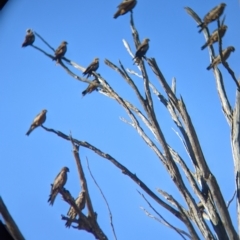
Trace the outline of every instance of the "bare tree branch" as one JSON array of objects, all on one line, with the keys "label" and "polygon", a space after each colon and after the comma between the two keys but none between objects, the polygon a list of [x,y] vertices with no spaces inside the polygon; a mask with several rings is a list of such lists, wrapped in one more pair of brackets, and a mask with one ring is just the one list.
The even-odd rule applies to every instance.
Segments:
[{"label": "bare tree branch", "polygon": [[185,235],[191,239],[191,236],[186,232],[181,229],[178,228],[174,226],[170,223],[158,212],[156,210],[150,203],[142,193],[141,193],[137,190],[138,192],[147,203],[152,210],[161,218],[159,219],[158,219],[152,215],[145,209],[142,207],[141,207],[146,214],[148,216],[158,221],[168,227],[174,229],[183,239],[187,239],[182,235]]},{"label": "bare tree branch", "polygon": [[108,209],[110,221],[110,224],[113,232],[114,238],[115,239],[117,240],[117,238],[114,227],[112,214],[107,200],[104,194],[99,185],[95,179],[92,173],[89,165],[88,158],[86,158],[87,165],[90,175],[92,178],[95,184],[99,190],[105,202]]}]

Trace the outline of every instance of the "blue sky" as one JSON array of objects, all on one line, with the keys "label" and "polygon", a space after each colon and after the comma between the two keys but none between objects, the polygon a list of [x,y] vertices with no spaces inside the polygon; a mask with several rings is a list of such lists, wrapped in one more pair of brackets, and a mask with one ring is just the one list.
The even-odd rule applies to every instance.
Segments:
[{"label": "blue sky", "polygon": [[[26,239],[40,240],[45,239],[94,239],[91,234],[73,229],[66,229],[60,215],[68,212],[68,205],[58,196],[53,207],[49,206],[47,202],[51,184],[62,167],[67,165],[70,170],[66,187],[75,197],[79,194],[80,186],[70,143],[40,128],[35,130],[28,138],[25,134],[35,116],[44,108],[48,110],[45,126],[59,130],[67,134],[71,131],[75,138],[88,142],[113,156],[146,183],[154,192],[157,187],[163,189],[184,203],[163,166],[132,127],[120,121],[119,117],[128,118],[124,110],[114,101],[96,92],[82,98],[81,93],[87,85],[77,81],[68,75],[64,70],[42,54],[31,47],[21,48],[27,27],[41,34],[55,49],[64,39],[69,43],[66,57],[85,67],[96,57],[100,57],[100,66],[98,71],[120,95],[139,106],[138,102],[131,89],[119,75],[104,64],[105,57],[116,64],[120,59],[124,66],[138,72],[122,43],[123,38],[134,48],[129,23],[129,14],[113,19],[119,0],[105,1],[90,0],[86,1],[32,1],[28,0],[16,1],[10,0],[0,13],[0,59],[2,86],[0,90],[1,130],[0,159],[0,193],[19,227]],[[205,70],[209,63],[208,51],[199,50],[205,41],[203,35],[198,33],[196,25],[192,18],[185,12],[184,7],[189,6],[202,17],[212,8],[221,2],[215,0],[209,1],[174,0],[164,1],[150,1],[139,0],[134,12],[134,20],[141,39],[147,37],[151,39],[147,57],[154,57],[169,83],[174,76],[177,80],[177,95],[183,97],[196,129],[207,161],[220,185],[226,201],[230,199],[234,191],[234,179],[229,128],[222,113],[212,71]],[[113,239],[106,205],[89,175],[86,165],[86,157],[88,157],[92,172],[108,199],[113,215],[113,219],[118,239],[154,239],[168,236],[169,239],[179,239],[176,233],[146,216],[139,207],[142,206],[148,209],[147,205],[135,189],[142,190],[109,162],[86,149],[81,148],[80,152],[94,208],[98,215],[99,223],[109,238]],[[232,45],[237,49],[230,57],[228,62],[239,79],[240,45],[239,39],[240,11],[239,1],[235,0],[227,3],[225,11],[228,29],[223,41],[223,48]],[[155,98],[154,103],[159,122],[169,144],[190,164],[190,161],[172,128],[176,128],[165,108]],[[235,98],[235,84],[222,66],[221,68],[227,93],[232,106]],[[175,225],[182,227],[181,223],[163,209],[150,200],[160,213]],[[40,39],[36,38],[35,45],[51,53],[49,49]],[[163,92],[157,80],[148,68],[152,83]],[[230,208],[232,218],[236,227],[235,203]],[[143,88],[139,78],[132,76],[142,92]],[[213,22],[210,26],[211,32],[218,25]],[[77,70],[73,69],[75,73],[82,75]]]}]

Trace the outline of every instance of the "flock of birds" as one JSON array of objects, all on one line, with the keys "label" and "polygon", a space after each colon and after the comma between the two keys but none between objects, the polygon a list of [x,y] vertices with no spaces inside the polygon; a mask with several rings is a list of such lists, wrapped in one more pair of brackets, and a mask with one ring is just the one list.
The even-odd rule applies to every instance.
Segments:
[{"label": "flock of birds", "polygon": [[[53,184],[51,184],[51,192],[48,201],[52,206],[59,191],[59,189],[63,188],[67,180],[67,172],[69,172],[68,167],[63,167],[62,169],[55,179]],[[208,24],[216,20],[218,20],[223,13],[226,6],[226,3],[221,3],[206,14],[202,22],[198,27],[200,27],[199,33],[208,26]],[[219,29],[216,29],[208,39],[206,43],[201,47],[202,50],[218,41],[220,35],[221,39],[224,36],[228,26],[222,24]],[[116,18],[127,13],[133,9],[137,5],[137,0],[124,0],[118,7],[118,11],[114,14],[114,18]],[[133,59],[137,64],[144,57],[146,53],[149,48],[149,39],[145,38],[142,43],[138,47]],[[34,120],[26,134],[28,135],[36,128],[40,126],[45,122],[47,110],[44,109],[36,116]],[[56,49],[54,59],[57,63],[61,62],[61,59],[65,54],[67,50],[67,42],[63,41],[60,46]],[[89,65],[83,73],[84,76],[90,77],[99,67],[99,58],[94,58],[93,62]],[[32,30],[28,28],[22,47],[25,47],[33,44],[35,40],[35,36]],[[82,93],[83,96],[95,90],[99,87],[99,83],[98,79],[94,79],[89,85]],[[83,189],[80,193],[77,199],[76,198],[76,203],[80,210],[83,210],[85,206],[85,192]],[[230,56],[231,52],[235,50],[231,45],[222,51],[222,60],[226,61],[229,56]],[[206,69],[208,70],[214,68],[221,63],[221,58],[219,54]],[[72,207],[68,210],[68,215],[70,219],[73,219],[78,215]],[[66,226],[70,227],[71,223],[67,220]]]}]

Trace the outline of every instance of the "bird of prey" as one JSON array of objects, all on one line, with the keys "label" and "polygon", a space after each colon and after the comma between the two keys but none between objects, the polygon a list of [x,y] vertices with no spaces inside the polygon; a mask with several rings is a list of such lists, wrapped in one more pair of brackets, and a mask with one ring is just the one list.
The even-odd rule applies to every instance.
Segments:
[{"label": "bird of prey", "polygon": [[43,110],[34,118],[33,122],[30,127],[26,134],[28,137],[29,135],[33,130],[39,126],[40,126],[45,122],[46,118],[47,109],[46,111],[45,109]]},{"label": "bird of prey", "polygon": [[[81,191],[79,195],[75,200],[75,202],[80,211],[82,211],[84,209],[86,200],[86,194],[84,190],[82,191]],[[72,206],[69,209],[68,213],[67,214],[70,219],[75,219],[78,213],[75,210]],[[69,220],[68,219],[65,225],[66,227],[70,227],[71,225],[71,221]]]},{"label": "bird of prey", "polygon": [[136,0],[125,0],[119,5],[118,6],[118,10],[114,15],[114,17],[115,19],[121,15],[123,15],[130,11],[132,11],[132,9],[136,6],[137,2]]},{"label": "bird of prey", "polygon": [[[223,61],[226,61],[230,55],[232,51],[233,53],[235,50],[236,49],[232,46],[231,46],[229,47],[228,47],[222,51],[222,55]],[[214,67],[215,67],[219,64],[221,63],[221,59],[219,54],[217,57],[213,59],[212,63],[207,67],[207,70],[209,70]]]},{"label": "bird of prey", "polygon": [[88,93],[92,93],[94,90],[98,90],[96,89],[98,88],[100,84],[98,80],[99,79],[94,79],[82,93],[83,97],[84,96]]},{"label": "bird of prey", "polygon": [[94,58],[93,62],[89,65],[83,73],[84,76],[87,75],[87,78],[92,75],[92,72],[97,70],[99,66],[99,58]]},{"label": "bird of prey", "polygon": [[27,31],[27,33],[25,37],[25,39],[23,43],[22,42],[22,47],[25,47],[33,44],[35,40],[35,36],[32,30],[31,29],[27,29],[26,33]]},{"label": "bird of prey", "polygon": [[211,11],[206,14],[204,18],[202,23],[197,26],[201,28],[199,31],[200,32],[205,28],[206,28],[208,24],[218,19],[223,13],[226,6],[226,4],[224,3],[222,3],[212,9]]},{"label": "bird of prey", "polygon": [[[206,43],[201,47],[202,50],[206,48],[207,46],[211,46],[211,45],[219,40],[218,37],[218,29],[216,29],[208,39]],[[225,25],[221,25],[223,26],[220,26],[219,30],[219,34],[221,38],[224,36],[226,31],[228,27]]]},{"label": "bird of prey", "polygon": [[67,167],[63,167],[60,172],[56,177],[53,184],[51,184],[51,190],[48,201],[51,204],[49,205],[53,205],[56,197],[59,192],[59,189],[62,189],[64,186],[67,180],[67,172],[69,172],[69,168]]},{"label": "bird of prey", "polygon": [[67,50],[67,44],[69,44],[65,41],[64,40],[56,50],[55,53],[55,57],[52,59],[55,60],[57,61],[57,63],[61,61],[61,59],[65,54]]},{"label": "bird of prey", "polygon": [[142,43],[138,46],[137,50],[133,59],[135,64],[135,62],[138,63],[139,63],[140,59],[144,56],[149,48],[149,43],[150,39],[146,38],[145,38]]}]

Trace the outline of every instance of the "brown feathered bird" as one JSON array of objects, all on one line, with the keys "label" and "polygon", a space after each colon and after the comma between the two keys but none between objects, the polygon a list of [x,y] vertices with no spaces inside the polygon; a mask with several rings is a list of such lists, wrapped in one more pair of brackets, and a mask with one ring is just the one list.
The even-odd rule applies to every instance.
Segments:
[{"label": "brown feathered bird", "polygon": [[222,3],[212,9],[211,11],[206,14],[204,18],[202,23],[197,26],[201,28],[199,31],[200,32],[205,28],[206,28],[208,24],[218,19],[223,13],[226,6],[226,4],[224,3]]},{"label": "brown feathered bird", "polygon": [[93,71],[96,71],[99,67],[99,58],[94,58],[93,62],[89,65],[83,73],[84,76],[87,75],[87,78],[91,76]]},{"label": "brown feathered bird", "polygon": [[[232,46],[231,46],[229,47],[228,47],[222,51],[222,55],[223,61],[226,61],[230,55],[232,51],[233,53],[235,50],[236,49]],[[207,68],[207,70],[211,70],[210,69],[215,67],[222,62],[221,61],[220,55],[218,55]]]},{"label": "brown feathered bird", "polygon": [[145,38],[142,43],[138,46],[137,50],[133,59],[134,63],[139,63],[140,59],[145,55],[149,48],[149,43],[150,39],[146,38]]},{"label": "brown feathered bird", "polygon": [[26,33],[27,31],[27,33],[25,37],[25,39],[23,43],[22,42],[22,47],[25,47],[33,44],[35,40],[35,36],[32,30],[31,29],[27,29]]},{"label": "brown feathered bird", "polygon": [[94,79],[82,93],[83,97],[84,96],[88,93],[92,93],[94,91],[98,89],[96,88],[98,88],[100,84],[98,80],[99,79]]},{"label": "brown feathered bird", "polygon": [[67,172],[69,172],[69,168],[67,167],[63,167],[59,173],[56,177],[53,184],[51,184],[51,190],[48,201],[51,204],[49,205],[53,205],[56,197],[59,192],[59,189],[62,189],[66,183],[67,179]]},{"label": "brown feathered bird", "polygon": [[[207,46],[211,46],[211,45],[219,40],[218,37],[218,29],[216,29],[208,39],[206,43],[201,47],[202,50],[206,48]],[[222,39],[228,27],[225,25],[221,25],[223,26],[220,26],[219,30],[219,34]]]},{"label": "brown feathered bird", "polygon": [[[75,202],[80,211],[81,211],[85,208],[86,196],[84,189],[75,200]],[[72,206],[71,206],[68,211],[67,216],[71,219],[75,219],[78,214]],[[71,225],[71,220],[67,220],[67,222],[65,224],[66,227],[70,227]]]},{"label": "brown feathered bird", "polygon": [[55,57],[52,59],[55,60],[57,61],[57,63],[61,61],[61,59],[65,54],[67,50],[67,44],[69,44],[65,41],[64,40],[56,50],[55,53]]},{"label": "brown feathered bird", "polygon": [[43,110],[34,118],[33,122],[30,127],[26,134],[28,137],[30,133],[36,128],[40,126],[45,122],[46,118],[47,109],[46,111],[45,109]]},{"label": "brown feathered bird", "polygon": [[123,1],[119,6],[118,4],[118,10],[114,15],[114,17],[115,19],[121,15],[123,15],[130,11],[132,11],[132,9],[136,6],[137,2],[136,0],[127,0]]}]

